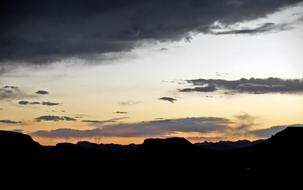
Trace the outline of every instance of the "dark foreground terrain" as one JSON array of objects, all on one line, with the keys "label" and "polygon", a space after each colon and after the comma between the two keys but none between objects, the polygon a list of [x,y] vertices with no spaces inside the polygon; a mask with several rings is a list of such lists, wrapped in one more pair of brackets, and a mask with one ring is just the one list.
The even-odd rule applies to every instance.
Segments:
[{"label": "dark foreground terrain", "polygon": [[212,143],[192,144],[184,138],[154,139],[146,139],[142,145],[113,145],[95,144],[87,142],[80,142],[76,144],[63,143],[55,146],[43,146],[32,140],[30,136],[14,132],[0,131],[1,174],[9,179],[22,179],[26,178],[46,180],[50,184],[60,181],[65,182],[71,180],[73,184],[82,181],[93,183],[119,185],[126,183],[135,184],[144,181],[146,187],[161,182],[176,184],[184,182],[194,185],[200,185],[214,181],[219,182],[211,185],[220,185],[221,180],[228,181],[234,183],[246,182],[252,185],[256,180],[269,181],[273,180],[276,184],[282,180],[296,180],[302,178],[303,160],[303,128],[294,128],[290,127],[266,140],[253,142],[244,141]]}]

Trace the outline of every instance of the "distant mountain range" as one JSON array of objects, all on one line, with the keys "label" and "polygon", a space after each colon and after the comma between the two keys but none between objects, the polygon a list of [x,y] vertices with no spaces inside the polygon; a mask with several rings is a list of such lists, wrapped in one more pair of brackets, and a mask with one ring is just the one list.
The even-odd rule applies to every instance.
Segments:
[{"label": "distant mountain range", "polygon": [[231,178],[244,180],[248,180],[252,178],[264,179],[268,176],[289,178],[291,176],[298,176],[297,173],[303,171],[303,128],[289,127],[266,140],[262,140],[251,142],[246,140],[234,142],[225,141],[214,143],[209,142],[193,144],[183,138],[153,139],[146,139],[143,144],[139,145],[96,144],[88,142],[78,142],[77,144],[61,143],[54,146],[42,146],[33,140],[30,136],[14,132],[4,131],[0,131],[0,163],[5,163],[1,171],[12,172],[26,175],[29,170],[37,174],[46,176],[54,172],[58,175],[69,176],[79,174],[98,172],[97,176],[115,177],[116,179],[129,178],[151,177],[154,172],[158,174],[152,178],[158,178],[168,176],[178,179],[198,179],[222,179]]}]

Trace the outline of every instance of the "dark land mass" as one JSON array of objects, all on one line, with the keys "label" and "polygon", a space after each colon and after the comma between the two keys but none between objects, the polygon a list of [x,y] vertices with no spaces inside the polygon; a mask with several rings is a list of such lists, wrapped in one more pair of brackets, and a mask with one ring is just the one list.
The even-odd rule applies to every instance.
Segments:
[{"label": "dark land mass", "polygon": [[268,139],[253,142],[247,141],[208,143],[193,144],[183,138],[153,139],[146,139],[142,145],[134,145],[96,144],[88,142],[78,142],[77,144],[61,143],[54,146],[42,146],[33,140],[30,136],[14,132],[0,131],[1,174],[9,179],[31,178],[33,180],[38,179],[47,183],[64,182],[68,181],[74,185],[78,182],[96,183],[117,185],[138,184],[144,182],[146,187],[161,183],[176,185],[181,182],[193,185],[201,185],[215,181],[214,186],[222,185],[223,181],[236,184],[244,183],[253,184],[258,181],[268,182],[273,180],[275,184],[288,180],[296,180],[303,176],[303,128],[289,127]]}]

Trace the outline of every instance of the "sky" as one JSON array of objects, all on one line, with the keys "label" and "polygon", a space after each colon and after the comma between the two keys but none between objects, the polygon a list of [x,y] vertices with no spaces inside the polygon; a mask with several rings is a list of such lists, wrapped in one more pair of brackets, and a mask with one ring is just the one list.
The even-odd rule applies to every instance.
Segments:
[{"label": "sky", "polygon": [[0,36],[0,130],[8,130],[20,132],[30,135],[41,144],[52,145],[61,142],[74,142],[86,140],[98,143],[117,143],[121,144],[140,143],[147,138],[164,138],[176,136],[184,137],[193,142],[249,139],[253,140],[266,138],[289,126],[303,127],[303,53],[303,2],[299,0],[264,0],[260,1],[244,0],[207,1],[189,0],[162,1],[114,0],[70,1],[66,0],[41,2],[37,0],[21,1],[4,1],[0,3],[0,23],[2,30]]}]

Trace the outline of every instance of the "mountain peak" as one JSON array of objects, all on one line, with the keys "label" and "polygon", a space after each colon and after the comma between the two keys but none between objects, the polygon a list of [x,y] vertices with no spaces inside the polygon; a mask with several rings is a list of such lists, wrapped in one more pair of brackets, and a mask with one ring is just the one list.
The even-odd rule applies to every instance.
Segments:
[{"label": "mountain peak", "polygon": [[8,131],[0,131],[0,146],[1,150],[9,151],[22,150],[20,151],[32,150],[37,148],[40,147],[40,144],[36,142],[28,135],[16,132]]},{"label": "mountain peak", "polygon": [[287,138],[289,140],[296,140],[303,139],[303,127],[287,127],[287,128],[276,134],[271,138],[282,138],[283,140],[287,140],[283,138]]}]

